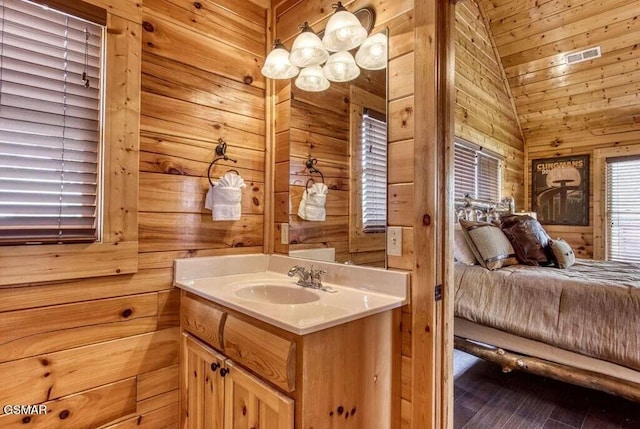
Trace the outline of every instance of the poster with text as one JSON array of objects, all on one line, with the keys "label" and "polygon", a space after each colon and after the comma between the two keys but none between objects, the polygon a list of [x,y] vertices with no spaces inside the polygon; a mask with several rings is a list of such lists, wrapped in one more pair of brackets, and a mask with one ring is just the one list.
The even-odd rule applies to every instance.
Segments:
[{"label": "poster with text", "polygon": [[589,225],[589,154],[563,157],[532,160],[532,210],[537,212],[537,218],[542,224],[561,225],[577,225],[584,226]]}]

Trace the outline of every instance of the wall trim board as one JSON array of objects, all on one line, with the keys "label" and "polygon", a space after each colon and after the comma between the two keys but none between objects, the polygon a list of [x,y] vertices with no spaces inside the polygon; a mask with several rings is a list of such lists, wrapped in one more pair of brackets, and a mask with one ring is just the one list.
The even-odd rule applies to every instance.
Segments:
[{"label": "wall trim board", "polygon": [[593,228],[593,257],[596,259],[605,259],[606,255],[607,232],[606,221],[606,188],[605,184],[606,170],[606,163],[608,158],[628,156],[636,155],[640,155],[640,144],[630,145],[598,149],[593,150],[593,159],[592,163],[593,173],[592,177],[593,195],[592,199],[593,213],[594,218],[592,222]]},{"label": "wall trim board", "polygon": [[[450,375],[452,350],[450,341],[453,313],[448,299],[452,289],[452,269],[447,267],[452,264],[450,228],[452,224],[451,185],[445,163],[452,164],[453,130],[453,87],[455,72],[454,61],[454,4],[449,1],[426,2],[418,1],[414,4],[415,22],[414,59],[414,112],[417,119],[414,124],[414,187],[413,222],[414,262],[411,298],[412,322],[412,427],[448,428],[452,422],[452,379]],[[434,289],[437,284],[443,284],[445,300],[438,302],[434,298]]]}]

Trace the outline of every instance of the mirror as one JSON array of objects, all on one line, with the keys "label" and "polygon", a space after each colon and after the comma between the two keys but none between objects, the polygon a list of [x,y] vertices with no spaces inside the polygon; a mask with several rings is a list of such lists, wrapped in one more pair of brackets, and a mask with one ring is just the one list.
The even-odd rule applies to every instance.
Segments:
[{"label": "mirror", "polygon": [[[375,71],[362,70],[358,79],[344,83],[331,83],[330,89],[320,92],[306,92],[299,89],[290,81],[278,90],[279,101],[288,97],[288,145],[282,145],[277,144],[277,152],[284,146],[288,146],[289,175],[288,188],[288,248],[290,256],[321,260],[381,267],[386,267],[386,244],[387,136],[386,132],[387,84],[387,69]],[[298,214],[304,190],[323,180],[328,188],[325,207],[326,216],[324,221],[304,220]],[[277,114],[278,118],[286,117],[287,112],[280,109],[281,102]],[[278,178],[278,169],[276,166],[276,181],[283,180]],[[276,193],[276,205],[280,204]],[[277,139],[286,138],[278,134]],[[286,232],[280,231],[285,239]],[[283,157],[282,152],[275,157]]]}]

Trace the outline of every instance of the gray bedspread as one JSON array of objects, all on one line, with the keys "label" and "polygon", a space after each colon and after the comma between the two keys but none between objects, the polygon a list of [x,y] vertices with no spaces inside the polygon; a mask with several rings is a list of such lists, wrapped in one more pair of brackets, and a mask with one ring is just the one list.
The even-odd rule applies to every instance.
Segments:
[{"label": "gray bedspread", "polygon": [[622,365],[640,371],[640,264],[585,260],[578,260],[575,265],[568,269],[537,267],[519,265],[506,267],[496,271],[490,271],[478,266],[455,265],[455,315],[474,322],[558,347]]}]

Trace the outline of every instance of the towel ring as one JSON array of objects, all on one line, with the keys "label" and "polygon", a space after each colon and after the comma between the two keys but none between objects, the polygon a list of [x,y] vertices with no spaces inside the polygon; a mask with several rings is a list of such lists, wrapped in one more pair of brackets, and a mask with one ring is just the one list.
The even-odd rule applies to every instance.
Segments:
[{"label": "towel ring", "polygon": [[240,176],[240,174],[238,170],[234,169],[229,169],[228,171],[227,169],[227,173],[234,173],[239,176]]},{"label": "towel ring", "polygon": [[[218,161],[222,160],[227,161],[231,161],[237,164],[237,160],[232,159],[226,156],[222,157],[215,158],[211,163],[210,163],[208,168],[207,173],[208,180],[211,186],[214,186],[214,184],[211,177],[211,172],[212,168]],[[236,170],[229,170],[238,174],[239,175],[238,171]]]},{"label": "towel ring", "polygon": [[325,179],[323,173],[316,167],[317,163],[317,159],[313,158],[309,155],[306,161],[306,168],[308,169],[310,174],[317,173],[321,176],[323,185],[325,183]]},{"label": "towel ring", "polygon": [[309,188],[309,182],[313,182],[311,183],[315,184],[315,180],[313,178],[309,178],[306,183],[305,188],[307,191]]},{"label": "towel ring", "polygon": [[[212,168],[217,162],[221,160],[226,161],[232,161],[233,163],[237,163],[237,160],[231,158],[226,155],[227,143],[221,138],[219,138],[215,151],[218,156],[209,164],[207,172],[207,177],[209,182],[211,186],[215,186],[211,178],[211,172]],[[228,170],[234,172],[239,175],[241,174],[236,170]]]}]

